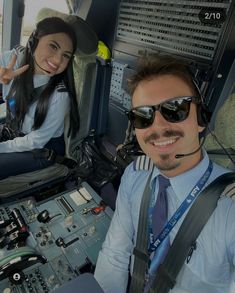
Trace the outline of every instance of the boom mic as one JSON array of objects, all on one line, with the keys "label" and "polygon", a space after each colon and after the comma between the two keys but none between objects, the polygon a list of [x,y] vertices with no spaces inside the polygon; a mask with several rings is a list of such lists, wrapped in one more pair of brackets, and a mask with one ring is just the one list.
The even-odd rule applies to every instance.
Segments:
[{"label": "boom mic", "polygon": [[48,74],[51,74],[51,72],[45,69],[38,64],[33,54],[32,57],[37,66],[42,70]]},{"label": "boom mic", "polygon": [[202,147],[206,139],[206,134],[203,138],[203,139],[201,143],[198,148],[194,151],[189,153],[183,154],[176,154],[175,157],[177,159],[188,156],[192,155],[198,152]]}]

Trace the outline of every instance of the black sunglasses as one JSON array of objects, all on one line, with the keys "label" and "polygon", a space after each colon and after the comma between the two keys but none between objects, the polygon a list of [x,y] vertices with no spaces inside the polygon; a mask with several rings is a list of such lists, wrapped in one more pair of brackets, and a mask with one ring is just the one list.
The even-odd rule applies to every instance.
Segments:
[{"label": "black sunglasses", "polygon": [[188,117],[190,109],[190,105],[192,101],[196,103],[200,103],[200,97],[193,97],[185,96],[183,97],[179,97],[165,101],[157,105],[147,105],[136,107],[130,110],[127,114],[130,121],[135,128],[142,129],[150,127],[153,123],[155,118],[155,111],[159,111],[166,121],[173,123],[177,123],[183,121]]}]

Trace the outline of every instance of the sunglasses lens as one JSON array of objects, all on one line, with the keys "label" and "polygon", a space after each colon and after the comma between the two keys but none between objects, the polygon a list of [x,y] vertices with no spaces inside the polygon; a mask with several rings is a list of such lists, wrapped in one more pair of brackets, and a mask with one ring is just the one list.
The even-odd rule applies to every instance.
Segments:
[{"label": "sunglasses lens", "polygon": [[166,102],[161,105],[160,111],[162,115],[168,122],[175,123],[180,122],[184,120],[188,117],[190,109],[190,107],[191,99],[185,99],[181,98],[183,99],[179,99]]},{"label": "sunglasses lens", "polygon": [[183,121],[188,117],[190,109],[190,104],[192,100],[192,97],[181,97],[183,98],[178,98],[174,100],[171,100],[167,101],[155,106],[143,106],[137,107],[133,109],[128,113],[129,119],[132,123],[135,128],[142,129],[146,128],[152,125],[154,121],[155,115],[155,111],[159,110],[164,119],[168,121],[168,122],[175,123]]},{"label": "sunglasses lens", "polygon": [[129,118],[135,128],[139,128],[140,129],[149,127],[153,122],[155,113],[152,107],[146,106],[142,107],[138,107],[134,109],[129,112]]}]

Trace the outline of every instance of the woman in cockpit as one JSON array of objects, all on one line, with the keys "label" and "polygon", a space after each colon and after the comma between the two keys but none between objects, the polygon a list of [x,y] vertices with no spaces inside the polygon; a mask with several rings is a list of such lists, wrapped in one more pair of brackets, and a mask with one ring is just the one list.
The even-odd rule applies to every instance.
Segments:
[{"label": "woman in cockpit", "polygon": [[68,23],[57,17],[50,17],[42,20],[38,23],[35,30],[29,38],[26,47],[21,46],[17,46],[12,50],[3,53],[0,59],[0,81],[3,85],[3,97],[6,102],[7,108],[7,114],[5,124],[0,126],[0,180],[10,176],[33,171],[47,167],[53,163],[43,152],[34,151],[44,148],[55,151],[58,155],[64,155],[65,151],[64,134],[64,120],[66,115],[70,113],[70,131],[73,136],[79,128],[79,117],[77,107],[76,96],[73,83],[72,62],[73,57],[76,47],[76,38],[74,30]]}]

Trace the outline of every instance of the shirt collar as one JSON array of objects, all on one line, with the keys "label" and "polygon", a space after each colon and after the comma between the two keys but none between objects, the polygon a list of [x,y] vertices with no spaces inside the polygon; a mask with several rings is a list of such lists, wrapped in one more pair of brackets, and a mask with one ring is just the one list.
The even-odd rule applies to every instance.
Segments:
[{"label": "shirt collar", "polygon": [[46,75],[43,75],[35,74],[33,78],[34,88],[37,88],[44,85],[48,83],[50,79],[50,76]]},{"label": "shirt collar", "polygon": [[203,150],[203,159],[193,168],[177,176],[170,178],[170,182],[174,192],[179,200],[182,201],[189,194],[192,189],[197,183],[198,181],[203,175],[207,169],[209,165],[209,158],[205,150]]},{"label": "shirt collar", "polygon": [[[209,166],[209,158],[205,150],[202,150],[203,159],[193,168],[177,176],[169,178],[171,186],[174,192],[180,201],[182,201],[189,193],[196,184],[201,177]],[[134,163],[134,169],[137,171],[145,170],[146,171],[153,171],[150,183],[151,188],[152,188],[156,181],[156,177],[160,174],[161,174],[160,170],[155,166],[152,160],[148,157],[144,155],[143,156],[139,156]]]}]

